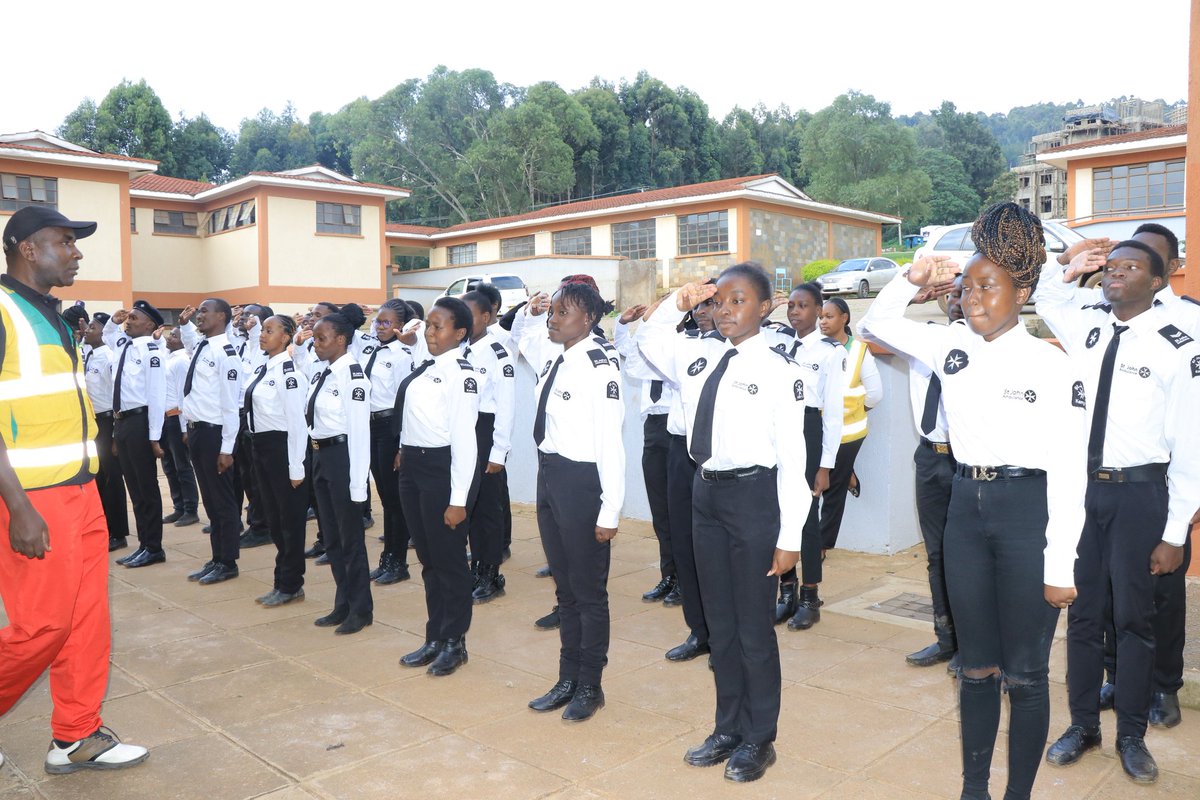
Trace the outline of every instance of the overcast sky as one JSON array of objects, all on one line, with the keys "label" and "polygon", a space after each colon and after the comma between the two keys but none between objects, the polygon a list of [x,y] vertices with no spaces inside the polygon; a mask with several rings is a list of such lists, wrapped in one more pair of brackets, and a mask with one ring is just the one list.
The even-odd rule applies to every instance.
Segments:
[{"label": "overcast sky", "polygon": [[1188,3],[1182,0],[1020,2],[860,0],[722,1],[602,0],[598,2],[362,0],[314,4],[244,1],[229,3],[66,2],[4,4],[4,103],[0,111],[0,132],[55,128],[85,96],[99,102],[121,79],[147,80],[173,116],[206,114],[218,125],[236,131],[240,121],[266,107],[279,112],[289,100],[305,120],[314,111],[332,112],[359,96],[375,98],[405,79],[425,76],[440,63],[453,69],[486,68],[500,81],[521,85],[550,80],[571,91],[597,76],[616,84],[644,70],[672,86],[686,86],[700,95],[718,120],[734,106],[781,105],[816,111],[850,88],[891,103],[894,115],[929,110],[949,98],[962,110],[994,112],[1037,102],[1098,101],[1123,94],[1174,101],[1187,98]]}]

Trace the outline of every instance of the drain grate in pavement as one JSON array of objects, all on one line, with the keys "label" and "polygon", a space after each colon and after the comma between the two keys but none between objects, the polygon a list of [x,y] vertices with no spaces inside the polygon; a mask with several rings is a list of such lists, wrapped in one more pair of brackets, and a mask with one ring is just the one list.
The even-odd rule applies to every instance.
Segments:
[{"label": "drain grate in pavement", "polygon": [[933,623],[933,612],[930,598],[918,594],[905,592],[895,596],[887,600],[871,604],[867,607],[869,610],[904,618]]}]

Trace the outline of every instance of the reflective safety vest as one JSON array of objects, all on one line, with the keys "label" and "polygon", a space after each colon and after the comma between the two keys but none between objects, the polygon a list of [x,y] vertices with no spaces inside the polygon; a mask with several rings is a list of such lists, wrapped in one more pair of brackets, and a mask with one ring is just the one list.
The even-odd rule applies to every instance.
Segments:
[{"label": "reflective safety vest", "polygon": [[844,394],[844,415],[842,444],[865,438],[867,434],[867,410],[865,404],[866,390],[861,381],[861,371],[868,347],[859,339],[852,339],[848,344],[849,361]]},{"label": "reflective safety vest", "polygon": [[23,488],[28,490],[48,487],[70,482],[82,473],[94,475],[98,466],[94,412],[87,394],[79,358],[73,359],[63,347],[59,331],[29,302],[8,287],[0,286],[0,319],[5,335],[0,372],[0,434],[7,449],[7,457]]}]

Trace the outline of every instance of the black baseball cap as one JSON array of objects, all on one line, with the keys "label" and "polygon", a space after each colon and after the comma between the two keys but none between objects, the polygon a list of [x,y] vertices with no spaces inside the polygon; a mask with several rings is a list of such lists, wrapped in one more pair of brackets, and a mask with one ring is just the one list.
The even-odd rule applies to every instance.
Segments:
[{"label": "black baseball cap", "polygon": [[72,221],[56,210],[43,206],[28,206],[15,212],[6,224],[3,235],[3,249],[5,253],[40,230],[47,227],[60,227],[74,230],[77,238],[84,238],[92,235],[97,229],[97,222]]}]

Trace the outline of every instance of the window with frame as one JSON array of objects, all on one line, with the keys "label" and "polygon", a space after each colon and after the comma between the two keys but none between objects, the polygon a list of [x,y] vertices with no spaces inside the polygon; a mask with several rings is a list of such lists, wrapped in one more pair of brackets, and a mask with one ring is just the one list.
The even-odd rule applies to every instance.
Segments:
[{"label": "window with frame", "polygon": [[1030,184],[1030,178],[1027,176],[1025,176],[1020,179],[1021,181],[1021,188],[1029,188]]},{"label": "window with frame", "polygon": [[652,259],[656,257],[656,222],[653,218],[633,222],[614,224],[611,229],[613,255],[621,258],[638,259]]},{"label": "window with frame", "polygon": [[1184,203],[1184,158],[1170,161],[1157,161],[1133,165],[1119,166],[1093,170],[1093,213],[1123,212],[1182,207]]},{"label": "window with frame", "polygon": [[361,235],[361,206],[330,203],[316,202],[316,232],[323,233]]},{"label": "window with frame", "polygon": [[209,216],[207,229],[209,234],[214,234],[255,224],[256,220],[256,201],[251,199],[246,201],[212,211]]},{"label": "window with frame", "polygon": [[688,255],[728,251],[728,211],[715,211],[706,213],[686,215],[678,218],[678,251],[680,255]]},{"label": "window with frame", "polygon": [[1030,200],[1027,198],[1023,198],[1020,200],[1020,204],[1023,210],[1028,211],[1030,210]]},{"label": "window with frame", "polygon": [[131,233],[136,233],[137,229],[136,220],[137,222],[136,208],[132,207],[130,209],[129,221],[130,229]]},{"label": "window with frame", "polygon": [[198,230],[198,214],[194,212],[171,211],[154,209],[154,234],[171,234],[195,236]]},{"label": "window with frame", "polygon": [[530,235],[521,237],[505,238],[500,240],[500,251],[501,259],[510,259],[530,257],[535,254],[535,239],[534,235]]},{"label": "window with frame", "polygon": [[14,211],[31,206],[44,206],[57,210],[57,179],[2,173],[0,177],[0,211]]},{"label": "window with frame", "polygon": [[461,244],[447,247],[447,260],[449,265],[462,265],[476,263],[478,260],[477,253],[478,243]]},{"label": "window with frame", "polygon": [[591,255],[591,227],[554,232],[552,236],[553,240],[553,254],[558,255]]},{"label": "window with frame", "polygon": [[1039,181],[1041,185],[1048,185],[1052,184],[1053,180],[1053,173],[1044,173],[1039,176],[1040,177]]},{"label": "window with frame", "polygon": [[1041,213],[1051,213],[1053,209],[1053,199],[1047,196],[1040,198],[1041,208]]}]

